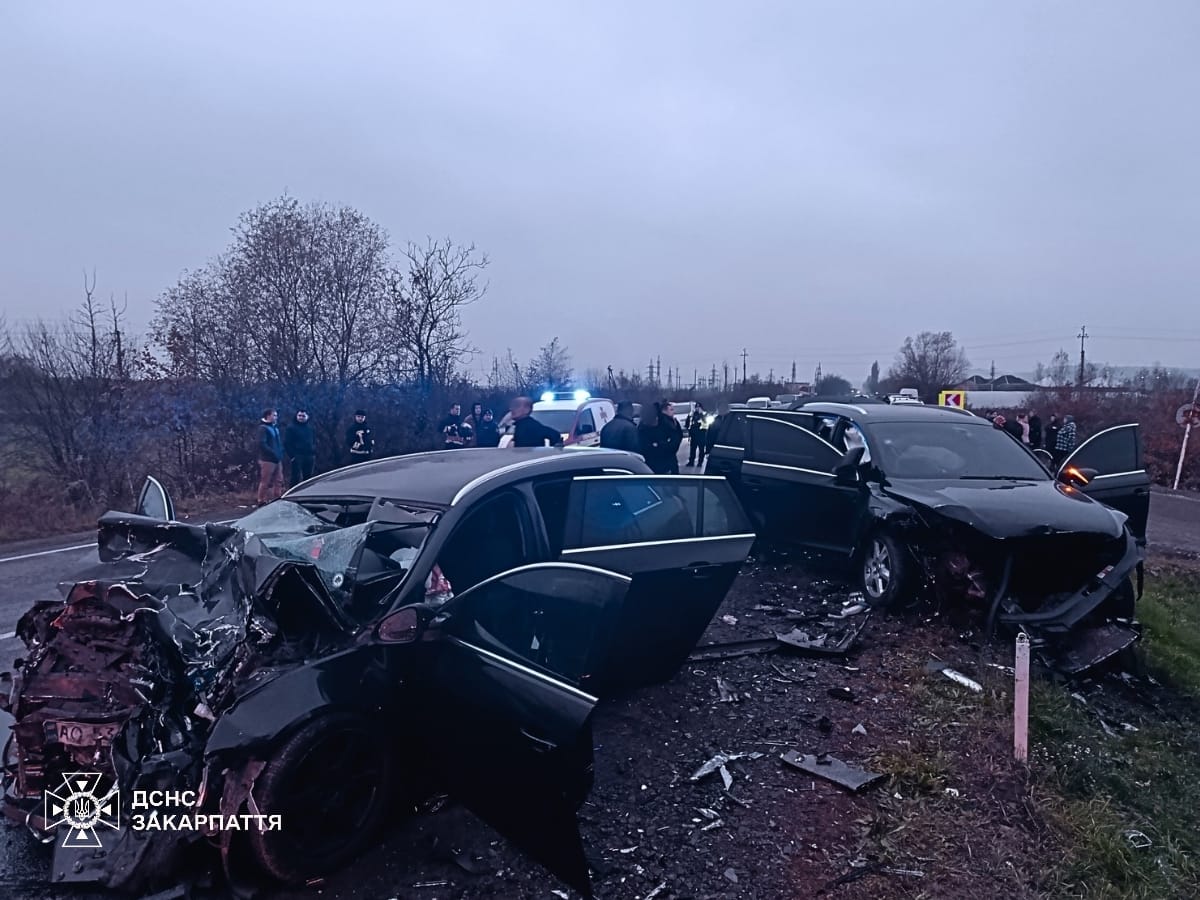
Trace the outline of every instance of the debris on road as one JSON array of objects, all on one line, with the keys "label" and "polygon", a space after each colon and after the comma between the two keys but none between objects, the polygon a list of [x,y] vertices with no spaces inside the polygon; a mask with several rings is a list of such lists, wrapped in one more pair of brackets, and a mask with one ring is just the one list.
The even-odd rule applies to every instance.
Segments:
[{"label": "debris on road", "polygon": [[865,727],[862,723],[858,723],[852,730],[852,734],[866,735],[867,731]]},{"label": "debris on road", "polygon": [[[731,762],[742,759],[748,759],[753,760],[761,758],[764,754],[760,752],[750,753],[720,753],[711,758],[702,765],[689,777],[689,781],[696,782],[707,776],[724,769]],[[725,778],[728,773],[723,772],[721,777]]]},{"label": "debris on road", "polygon": [[719,702],[725,703],[730,702],[737,702],[739,699],[738,695],[734,692],[728,682],[721,677],[717,675],[716,683],[720,696]]},{"label": "debris on road", "polygon": [[926,666],[926,671],[931,674],[941,674],[950,680],[976,693],[982,693],[983,689],[982,685],[978,682],[952,668],[945,662],[938,660],[932,660]]},{"label": "debris on road", "polygon": [[1124,832],[1123,835],[1132,849],[1137,850],[1148,849],[1153,846],[1153,841],[1145,834],[1139,830],[1131,829]]},{"label": "debris on road", "polygon": [[737,617],[728,614],[722,616],[722,622],[727,625],[733,626],[738,624],[738,620]]},{"label": "debris on road", "polygon": [[781,760],[789,766],[833,782],[853,792],[857,793],[887,778],[884,774],[870,772],[850,766],[838,759],[826,754],[816,755],[810,754],[802,755],[794,751],[788,751],[781,756]]},{"label": "debris on road", "polygon": [[727,868],[722,875],[729,881],[735,884],[739,881],[737,874],[732,868]]},{"label": "debris on road", "polygon": [[841,700],[847,702],[855,702],[856,700],[853,690],[850,687],[832,687],[827,690],[827,695],[833,699]]},{"label": "debris on road", "polygon": [[661,894],[667,888],[667,881],[663,881],[646,895],[642,900],[653,900]]}]

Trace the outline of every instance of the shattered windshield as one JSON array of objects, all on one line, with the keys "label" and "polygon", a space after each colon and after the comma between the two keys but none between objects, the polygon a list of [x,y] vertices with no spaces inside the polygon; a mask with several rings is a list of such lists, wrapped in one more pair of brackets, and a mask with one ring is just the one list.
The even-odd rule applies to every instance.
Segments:
[{"label": "shattered windshield", "polygon": [[329,593],[352,618],[368,622],[382,607],[383,601],[402,582],[415,561],[436,517],[433,511],[407,507],[388,501],[313,502],[305,505],[283,500],[265,506],[235,523],[239,528],[258,537],[270,554],[280,558],[313,565]]},{"label": "shattered windshield", "polygon": [[870,427],[869,439],[876,462],[887,477],[903,479],[1046,480],[1050,477],[1045,469],[1006,432],[974,423],[926,422],[894,422],[876,424]]}]

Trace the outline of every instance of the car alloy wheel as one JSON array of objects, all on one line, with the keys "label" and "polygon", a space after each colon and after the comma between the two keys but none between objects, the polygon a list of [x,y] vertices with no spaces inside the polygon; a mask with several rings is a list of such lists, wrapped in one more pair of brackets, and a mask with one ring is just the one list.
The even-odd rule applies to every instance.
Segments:
[{"label": "car alloy wheel", "polygon": [[885,598],[892,584],[894,563],[887,543],[880,537],[874,537],[863,562],[863,586],[865,591],[872,600],[878,601]]}]

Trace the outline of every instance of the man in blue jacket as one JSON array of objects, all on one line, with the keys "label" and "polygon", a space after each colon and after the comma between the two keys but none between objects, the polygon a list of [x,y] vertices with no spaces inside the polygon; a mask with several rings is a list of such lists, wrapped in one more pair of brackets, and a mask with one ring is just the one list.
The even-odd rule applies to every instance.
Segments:
[{"label": "man in blue jacket", "polygon": [[258,432],[258,455],[260,474],[257,495],[257,504],[261,506],[268,502],[281,496],[283,488],[283,444],[277,424],[278,414],[274,408],[264,409]]}]

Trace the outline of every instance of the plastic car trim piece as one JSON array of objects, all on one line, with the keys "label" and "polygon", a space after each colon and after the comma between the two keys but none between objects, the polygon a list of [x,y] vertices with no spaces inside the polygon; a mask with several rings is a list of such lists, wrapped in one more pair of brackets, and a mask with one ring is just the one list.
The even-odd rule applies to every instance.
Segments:
[{"label": "plastic car trim piece", "polygon": [[755,539],[756,535],[749,533],[742,534],[706,536],[687,538],[637,542],[618,544],[589,546],[562,550],[561,555],[584,553],[632,548],[689,544],[704,542]]}]

